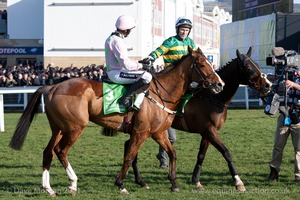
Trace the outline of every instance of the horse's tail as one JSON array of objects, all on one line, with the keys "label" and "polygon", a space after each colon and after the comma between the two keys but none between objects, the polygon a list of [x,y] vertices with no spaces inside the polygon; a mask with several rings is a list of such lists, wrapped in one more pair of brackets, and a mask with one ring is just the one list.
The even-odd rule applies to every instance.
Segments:
[{"label": "horse's tail", "polygon": [[9,145],[12,148],[16,150],[20,150],[22,147],[30,126],[32,122],[34,116],[37,114],[39,105],[40,105],[40,101],[43,94],[47,93],[53,86],[43,86],[45,87],[40,87],[32,96],[29,101],[16,126],[15,131]]},{"label": "horse's tail", "polygon": [[102,135],[107,136],[117,136],[118,134],[118,132],[116,130],[104,127],[102,129]]}]

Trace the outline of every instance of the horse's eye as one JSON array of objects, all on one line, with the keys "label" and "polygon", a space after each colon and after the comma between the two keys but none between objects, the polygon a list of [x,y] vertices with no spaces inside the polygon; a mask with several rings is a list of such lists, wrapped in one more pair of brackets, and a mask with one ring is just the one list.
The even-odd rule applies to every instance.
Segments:
[{"label": "horse's eye", "polygon": [[246,68],[249,73],[251,71],[251,67],[247,64],[246,63]]},{"label": "horse's eye", "polygon": [[197,62],[199,61],[196,62],[197,66],[202,67],[205,65],[201,62]]},{"label": "horse's eye", "polygon": [[210,83],[208,81],[204,81],[203,84],[204,87],[206,88],[210,86]]}]

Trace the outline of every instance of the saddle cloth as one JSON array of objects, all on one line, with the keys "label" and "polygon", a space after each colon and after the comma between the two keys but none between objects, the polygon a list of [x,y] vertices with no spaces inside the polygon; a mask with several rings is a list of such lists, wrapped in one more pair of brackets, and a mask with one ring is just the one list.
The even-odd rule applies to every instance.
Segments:
[{"label": "saddle cloth", "polygon": [[124,106],[119,104],[118,101],[126,92],[127,90],[125,86],[123,85],[116,84],[103,82],[103,105],[104,113],[105,115],[113,113],[126,113],[127,111],[127,110]]},{"label": "saddle cloth", "polygon": [[[105,115],[113,113],[125,113],[128,111],[124,106],[119,104],[118,101],[127,91],[127,90],[126,86],[118,84],[103,82],[103,103],[104,113]],[[181,101],[177,108],[177,112],[182,113],[184,113],[184,108],[187,103],[193,95],[192,93],[187,92]]]}]

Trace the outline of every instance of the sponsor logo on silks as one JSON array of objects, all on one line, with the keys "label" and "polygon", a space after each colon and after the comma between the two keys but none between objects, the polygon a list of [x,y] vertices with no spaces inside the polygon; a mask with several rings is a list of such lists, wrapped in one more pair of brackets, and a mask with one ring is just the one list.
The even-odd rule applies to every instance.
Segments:
[{"label": "sponsor logo on silks", "polygon": [[120,75],[121,78],[126,78],[135,79],[139,77],[140,75],[141,74],[137,74],[129,73],[121,72]]}]

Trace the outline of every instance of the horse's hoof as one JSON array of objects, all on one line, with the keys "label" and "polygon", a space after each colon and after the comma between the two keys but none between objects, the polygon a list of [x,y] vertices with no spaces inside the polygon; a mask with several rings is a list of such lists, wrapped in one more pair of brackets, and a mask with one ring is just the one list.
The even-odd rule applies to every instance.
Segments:
[{"label": "horse's hoof", "polygon": [[46,191],[49,195],[51,197],[56,197],[57,195],[57,193],[53,190],[51,189],[53,188],[47,188],[42,186],[41,188]]},{"label": "horse's hoof", "polygon": [[196,189],[199,190],[204,190],[204,186],[199,182],[197,182],[196,185]]},{"label": "horse's hoof", "polygon": [[130,193],[124,188],[122,189],[120,189],[120,194],[127,195]]},{"label": "horse's hoof", "polygon": [[237,185],[235,186],[237,191],[241,192],[245,192],[246,190],[243,184],[239,185]]},{"label": "horse's hoof", "polygon": [[76,196],[77,192],[76,190],[70,189],[69,188],[69,192],[68,190],[69,194],[71,194],[72,196]]},{"label": "horse's hoof", "polygon": [[51,193],[53,194],[49,194],[51,198],[52,197],[54,198],[58,195],[55,193]]},{"label": "horse's hoof", "polygon": [[151,188],[147,185],[149,184],[145,184],[143,187],[143,188],[148,189],[149,189]]},{"label": "horse's hoof", "polygon": [[177,187],[171,189],[173,193],[174,192],[179,192],[181,190]]}]

